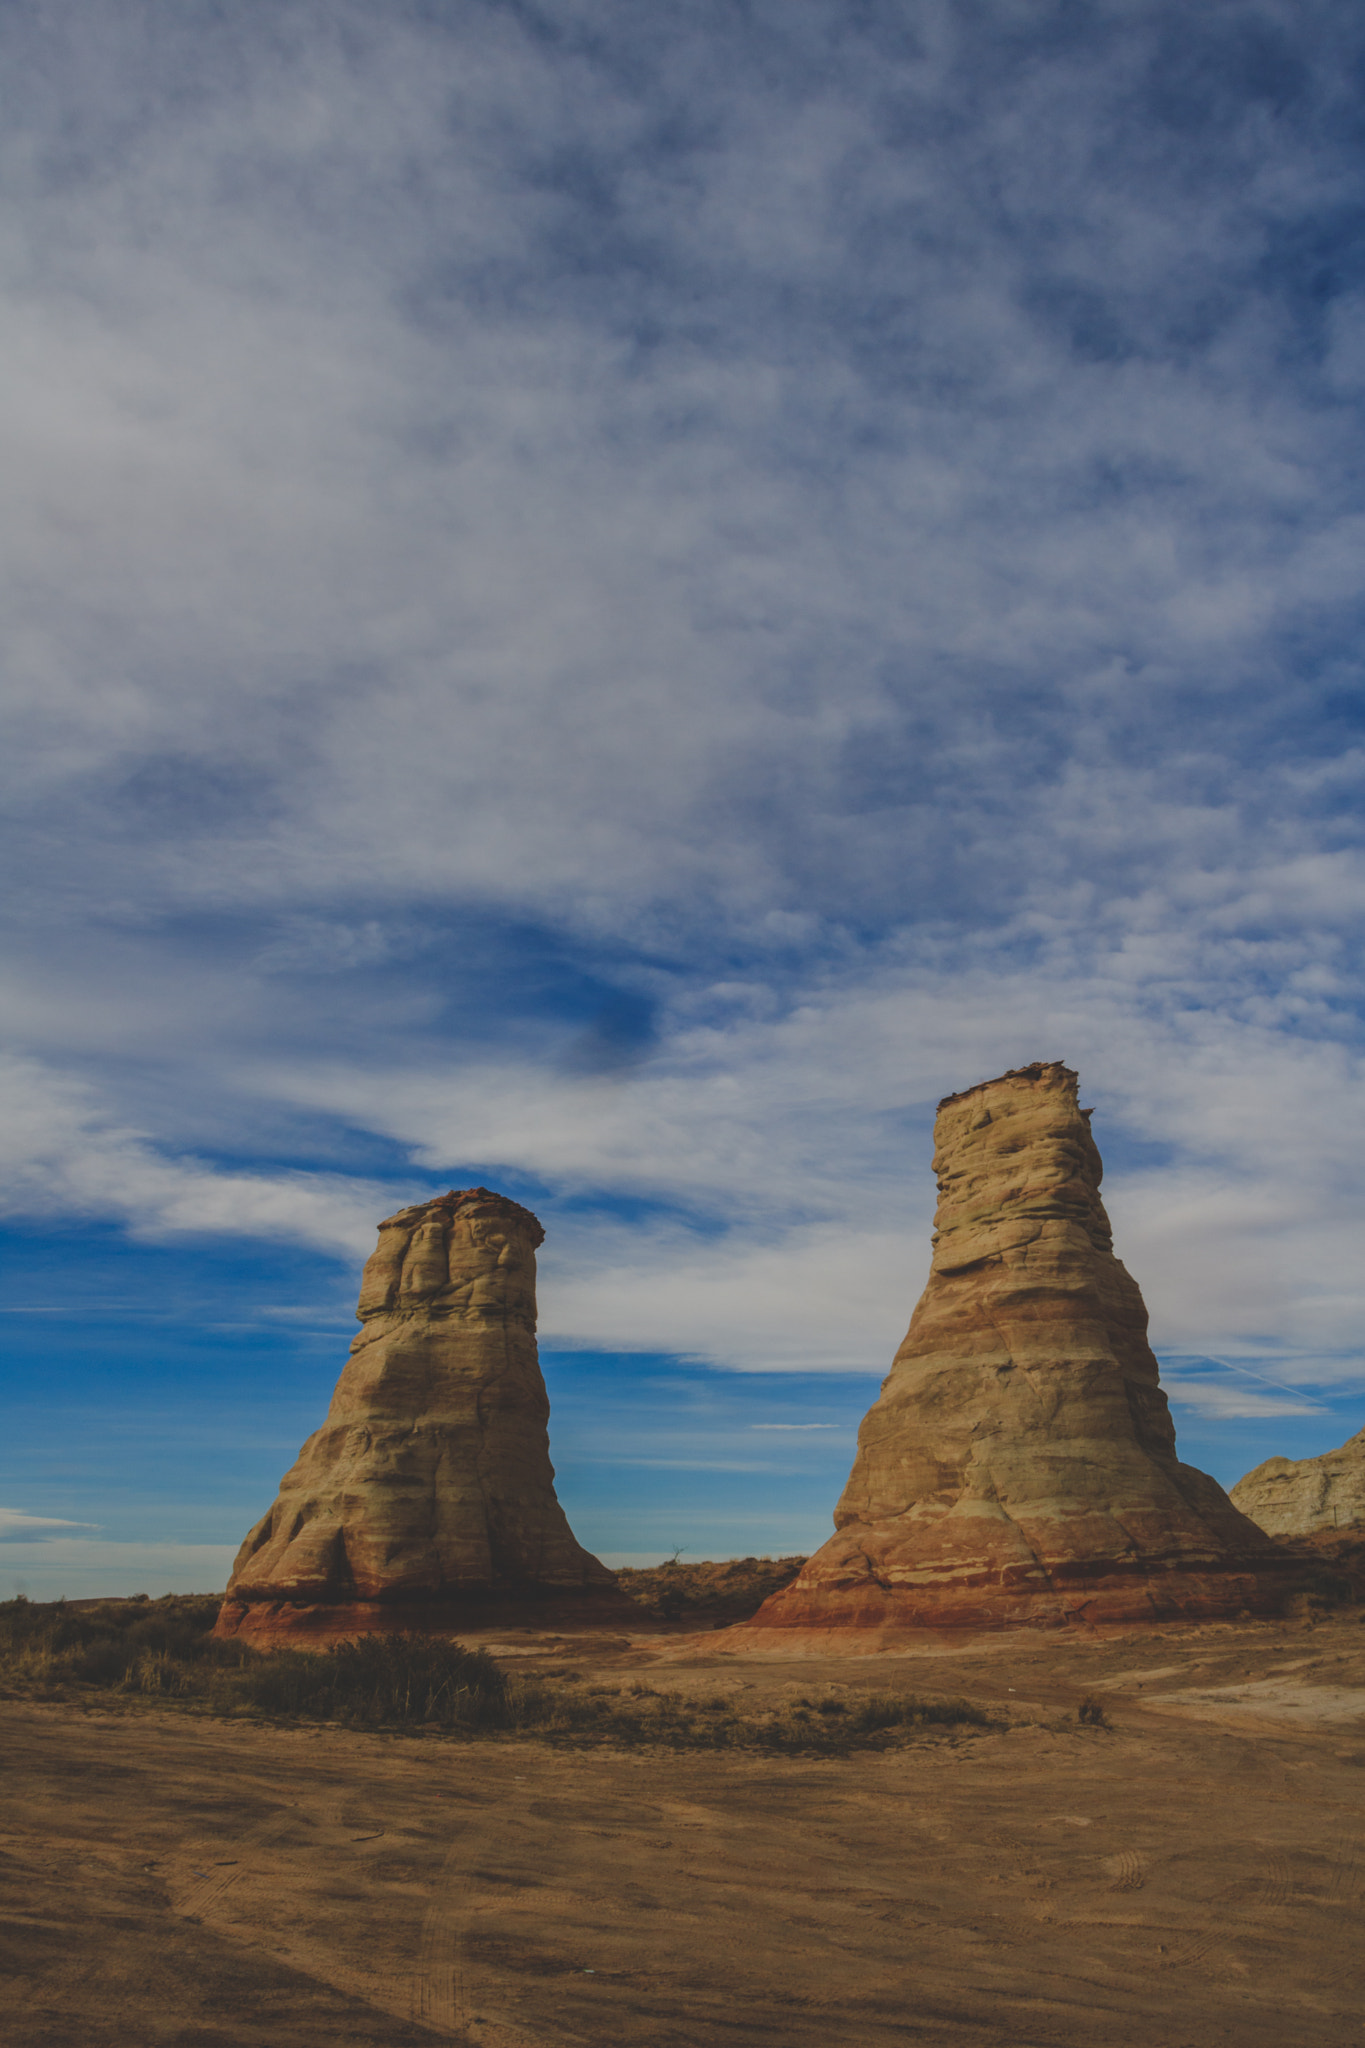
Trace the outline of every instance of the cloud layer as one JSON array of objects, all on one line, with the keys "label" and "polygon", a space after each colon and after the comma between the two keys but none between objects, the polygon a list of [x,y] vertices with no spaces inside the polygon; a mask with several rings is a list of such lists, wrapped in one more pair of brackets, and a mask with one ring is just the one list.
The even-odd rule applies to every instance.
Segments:
[{"label": "cloud layer", "polygon": [[927,1265],[929,1123],[939,1094],[1038,1055],[1079,1065],[1105,1155],[1119,1243],[1173,1352],[1275,1362],[1290,1384],[1360,1384],[1360,1008],[1365,267],[1356,110],[1365,34],[1347,6],[1240,0],[1199,18],[1162,4],[723,7],[285,5],[11,7],[2,26],[17,112],[0,144],[9,207],[0,226],[8,717],[9,970],[3,988],[11,1215],[116,1220],[138,1233],[293,1238],[357,1260],[385,1209],[458,1177],[503,1175],[547,1214],[544,1320],[555,1341],[669,1351],[735,1367],[869,1370],[890,1358]]}]

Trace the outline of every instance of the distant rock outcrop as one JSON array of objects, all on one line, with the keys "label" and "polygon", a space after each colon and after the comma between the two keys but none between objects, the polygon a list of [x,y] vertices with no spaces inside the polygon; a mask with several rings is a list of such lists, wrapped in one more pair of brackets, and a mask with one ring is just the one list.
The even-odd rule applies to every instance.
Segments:
[{"label": "distant rock outcrop", "polygon": [[638,1615],[605,1566],[578,1545],[556,1497],[547,1434],[549,1406],[536,1347],[535,1252],[545,1233],[528,1209],[478,1187],[407,1209],[380,1224],[379,1246],[364,1269],[358,1312],[362,1324],[321,1429],[308,1439],[272,1507],[241,1545],[216,1632],[260,1642],[331,1639],[363,1630],[468,1627],[521,1619],[631,1622]]},{"label": "distant rock outcrop", "polygon": [[1235,1508],[1213,1478],[1179,1462],[1139,1288],[1113,1254],[1110,1226],[1098,1193],[1102,1167],[1071,1069],[1040,1062],[948,1098],[939,1106],[934,1163],[940,1190],[931,1277],[879,1398],[862,1425],[854,1468],[835,1515],[837,1533],[757,1615],[753,1627],[1002,1625],[1019,1621],[1126,1620],[1226,1614],[1275,1604],[1281,1596],[1283,1562],[1267,1536]]},{"label": "distant rock outcrop", "polygon": [[1274,1456],[1243,1477],[1231,1490],[1232,1502],[1260,1528],[1275,1537],[1310,1536],[1322,1531],[1365,1530],[1365,1432],[1364,1428],[1341,1446],[1317,1457],[1295,1460]]}]

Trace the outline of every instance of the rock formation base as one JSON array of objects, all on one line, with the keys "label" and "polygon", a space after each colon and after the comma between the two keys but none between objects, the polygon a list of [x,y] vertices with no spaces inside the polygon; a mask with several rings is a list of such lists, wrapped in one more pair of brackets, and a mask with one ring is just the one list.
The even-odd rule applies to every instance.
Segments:
[{"label": "rock formation base", "polygon": [[249,1602],[226,1600],[212,1633],[220,1639],[237,1640],[256,1648],[322,1648],[366,1634],[425,1634],[455,1638],[501,1630],[553,1633],[609,1632],[616,1636],[650,1626],[635,1602],[609,1586],[566,1594],[562,1588],[527,1588],[514,1595],[504,1591],[470,1592],[450,1599],[402,1602],[303,1603],[284,1601]]},{"label": "rock formation base", "polygon": [[869,1584],[866,1574],[843,1582],[831,1575],[814,1584],[800,1584],[768,1601],[750,1626],[759,1629],[861,1632],[887,1639],[898,1632],[1083,1627],[1204,1620],[1278,1613],[1296,1581],[1288,1558],[1269,1571],[1154,1574],[1145,1569],[1130,1577],[1081,1575],[1069,1579],[1052,1561],[1012,1583],[1008,1575],[954,1574],[951,1586],[939,1588]]}]

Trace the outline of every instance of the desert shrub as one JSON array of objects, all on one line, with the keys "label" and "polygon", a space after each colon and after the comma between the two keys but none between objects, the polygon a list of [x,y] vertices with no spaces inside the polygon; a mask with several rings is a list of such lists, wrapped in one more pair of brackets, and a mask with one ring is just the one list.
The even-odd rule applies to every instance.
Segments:
[{"label": "desert shrub", "polygon": [[410,1635],[366,1636],[320,1653],[282,1649],[259,1659],[219,1690],[233,1700],[280,1717],[334,1720],[396,1727],[431,1726],[468,1729],[509,1727],[513,1720],[506,1679],[486,1652],[468,1649],[449,1639]]},{"label": "desert shrub", "polygon": [[989,1713],[963,1700],[927,1700],[901,1694],[870,1694],[846,1699],[830,1697],[814,1702],[814,1719],[806,1720],[778,1713],[758,1732],[759,1746],[780,1750],[812,1749],[823,1754],[843,1754],[856,1747],[876,1746],[876,1738],[897,1732],[944,1728],[985,1728],[995,1725]]},{"label": "desert shrub", "polygon": [[0,1674],[12,1680],[182,1694],[193,1689],[184,1668],[240,1663],[244,1652],[239,1646],[216,1642],[208,1635],[221,1603],[213,1596],[168,1596],[161,1600],[124,1600],[36,1603],[20,1598],[0,1604]]},{"label": "desert shrub", "polygon": [[855,1700],[797,1700],[773,1709],[749,1709],[720,1694],[701,1699],[678,1693],[656,1692],[634,1685],[609,1698],[600,1691],[554,1694],[531,1686],[513,1704],[517,1725],[527,1731],[594,1736],[619,1744],[694,1749],[756,1748],[770,1753],[840,1755],[859,1748],[884,1746],[897,1730],[994,1726],[989,1714],[962,1701],[927,1702],[903,1695],[871,1695]]},{"label": "desert shrub", "polygon": [[1093,1696],[1088,1696],[1078,1705],[1077,1718],[1082,1725],[1097,1728],[1108,1728],[1110,1725],[1103,1702]]}]

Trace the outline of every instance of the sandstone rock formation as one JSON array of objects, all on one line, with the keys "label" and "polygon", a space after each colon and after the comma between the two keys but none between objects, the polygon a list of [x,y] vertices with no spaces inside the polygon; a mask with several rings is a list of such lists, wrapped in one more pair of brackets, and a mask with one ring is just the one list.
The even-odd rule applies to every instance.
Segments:
[{"label": "sandstone rock formation", "polygon": [[216,1632],[262,1642],[329,1639],[367,1629],[467,1627],[516,1619],[629,1622],[639,1616],[608,1570],[578,1545],[556,1497],[547,1434],[549,1406],[536,1348],[535,1250],[545,1235],[535,1216],[508,1198],[478,1188],[449,1194],[386,1219],[363,1275],[358,1312],[362,1325],[322,1426],[305,1444],[269,1512],[248,1535],[237,1557]]},{"label": "sandstone rock formation", "polygon": [[1240,1480],[1231,1490],[1231,1499],[1240,1511],[1273,1537],[1313,1536],[1320,1531],[1365,1530],[1365,1432],[1364,1428],[1342,1446],[1317,1457],[1294,1461],[1281,1457],[1270,1458]]},{"label": "sandstone rock formation", "polygon": [[1234,1507],[1214,1480],[1180,1462],[1138,1287],[1113,1254],[1110,1226],[1098,1193],[1102,1167],[1072,1070],[1040,1062],[948,1098],[939,1106],[934,1164],[940,1191],[931,1276],[880,1396],[863,1422],[854,1468],[835,1515],[837,1533],[755,1617],[754,1627],[990,1625],[1214,1615],[1276,1604],[1284,1567],[1269,1538]]}]

